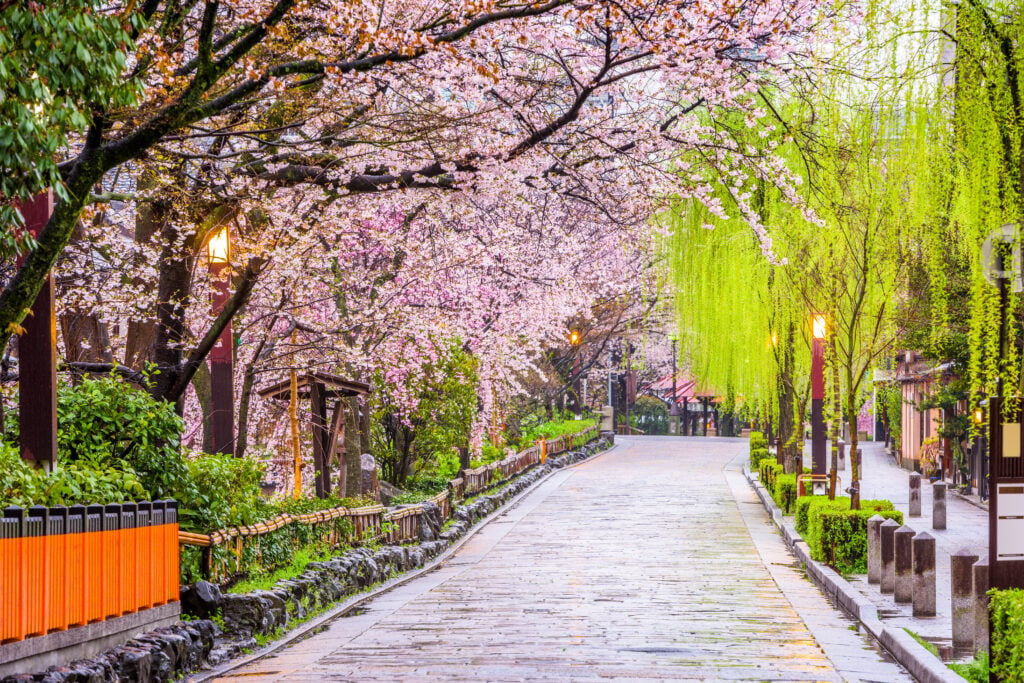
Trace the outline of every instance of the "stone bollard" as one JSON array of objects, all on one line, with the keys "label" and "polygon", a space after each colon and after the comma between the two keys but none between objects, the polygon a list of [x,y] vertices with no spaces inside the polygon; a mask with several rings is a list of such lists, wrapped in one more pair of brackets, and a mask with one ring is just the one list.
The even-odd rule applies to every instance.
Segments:
[{"label": "stone bollard", "polygon": [[895,589],[895,540],[894,533],[900,526],[897,522],[891,519],[886,519],[880,526],[880,549],[881,571],[880,585],[882,594],[893,594]]},{"label": "stone bollard", "polygon": [[838,471],[846,471],[846,451],[847,443],[843,440],[838,440]]},{"label": "stone bollard", "polygon": [[954,647],[973,647],[974,635],[973,565],[979,560],[978,555],[965,548],[950,556],[951,568],[952,633],[952,640]]},{"label": "stone bollard", "polygon": [[972,566],[972,582],[974,622],[974,653],[989,652],[989,597],[987,593],[989,586],[989,565],[987,553]]},{"label": "stone bollard", "polygon": [[869,584],[880,584],[881,576],[880,535],[880,526],[885,519],[881,516],[876,514],[867,520],[867,556],[868,578]]},{"label": "stone bollard", "polygon": [[926,532],[921,532],[914,537],[912,544],[913,566],[913,617],[919,617],[936,616],[936,557],[935,538]]},{"label": "stone bollard", "polygon": [[894,531],[894,572],[895,576],[894,589],[894,598],[896,603],[910,603],[913,599],[913,574],[912,543],[915,533],[913,529],[904,525]]},{"label": "stone bollard", "polygon": [[946,523],[946,490],[947,486],[945,482],[939,481],[933,484],[933,508],[932,523],[933,529],[940,530],[944,530],[947,528]]},{"label": "stone bollard", "polygon": [[909,481],[909,511],[908,516],[913,517],[919,517],[922,515],[921,500],[921,477],[920,473],[915,472],[910,474]]}]

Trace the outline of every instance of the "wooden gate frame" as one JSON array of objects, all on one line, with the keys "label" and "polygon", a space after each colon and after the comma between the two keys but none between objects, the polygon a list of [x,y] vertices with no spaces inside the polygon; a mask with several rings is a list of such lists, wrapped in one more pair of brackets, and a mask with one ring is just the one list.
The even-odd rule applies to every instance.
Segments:
[{"label": "wooden gate frame", "polygon": [[[343,425],[345,398],[370,395],[369,384],[350,380],[325,372],[308,372],[298,377],[298,393],[300,400],[308,397],[313,420],[313,456],[316,473],[315,482],[317,497],[324,498],[331,494],[330,467],[337,454],[337,441]],[[290,396],[291,380],[285,380],[260,389],[257,393],[263,398],[288,403]],[[340,487],[342,496],[345,490],[347,467],[340,467],[341,476]],[[329,403],[330,399],[335,399],[331,420],[328,422]],[[356,420],[362,430],[364,421]]]}]

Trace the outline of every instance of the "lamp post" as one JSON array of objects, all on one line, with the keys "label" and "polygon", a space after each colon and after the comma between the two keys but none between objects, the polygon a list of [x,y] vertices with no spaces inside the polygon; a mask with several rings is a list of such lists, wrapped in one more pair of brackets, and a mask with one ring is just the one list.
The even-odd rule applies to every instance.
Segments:
[{"label": "lamp post", "polygon": [[576,420],[582,420],[581,383],[581,361],[578,347],[582,340],[582,335],[579,330],[570,330],[569,340],[574,352],[574,357],[572,373],[572,379],[573,405]]},{"label": "lamp post", "polygon": [[671,435],[680,435],[679,425],[680,421],[679,417],[677,380],[677,338],[674,334],[671,338],[672,346],[672,386],[671,403],[669,413],[669,430]]},{"label": "lamp post", "polygon": [[[1002,371],[997,377],[994,395],[988,398],[989,444],[989,588],[996,589],[1024,588],[1024,437],[1021,427],[1022,412],[1019,403],[1008,411],[1005,402],[1006,394],[1020,396],[1021,387],[1008,386]],[[1009,301],[1010,287],[1015,292],[1024,291],[1024,254],[1018,237],[1019,227],[1009,223],[987,237],[982,250],[982,266],[986,277],[999,291],[999,359],[1005,359],[1008,353],[1011,316]]]},{"label": "lamp post", "polygon": [[[824,389],[824,345],[827,334],[827,322],[825,316],[821,314],[817,314],[812,317],[812,352],[811,375],[811,441],[812,473],[815,477],[814,492],[818,493],[819,486],[817,478],[826,475],[826,433],[823,415]],[[824,488],[823,483],[819,488]]]},{"label": "lamp post", "polygon": [[[210,400],[211,444],[214,453],[234,454],[233,342],[232,337],[232,326],[229,320],[209,354],[210,364],[211,386]],[[209,270],[213,287],[212,304],[212,314],[216,317],[222,312],[229,296],[230,240],[229,228],[226,224],[214,229],[207,243]]]}]

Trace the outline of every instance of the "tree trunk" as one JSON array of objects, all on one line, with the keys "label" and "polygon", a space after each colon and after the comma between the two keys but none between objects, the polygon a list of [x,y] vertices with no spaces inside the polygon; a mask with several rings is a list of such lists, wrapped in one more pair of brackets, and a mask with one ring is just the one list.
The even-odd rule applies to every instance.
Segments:
[{"label": "tree trunk", "polygon": [[204,453],[213,453],[213,435],[211,415],[211,378],[208,366],[204,363],[197,371],[193,379],[193,385],[201,409],[202,421],[202,449]]},{"label": "tree trunk", "polygon": [[794,361],[793,337],[794,331],[791,323],[784,341],[782,366],[779,381],[779,408],[777,460],[783,464],[785,473],[797,473],[797,458],[800,441],[797,437],[800,431],[797,425],[795,410]]},{"label": "tree trunk", "polygon": [[[178,380],[182,367],[184,341],[186,333],[185,317],[191,301],[192,270],[194,265],[195,237],[189,237],[181,249],[174,248],[178,235],[175,227],[169,224],[164,227],[162,236],[165,246],[161,254],[158,285],[157,318],[153,357],[160,370],[156,376],[150,391],[156,399],[167,400]],[[179,396],[175,402],[179,416],[182,412],[183,402]]]},{"label": "tree trunk", "polygon": [[860,454],[858,446],[858,436],[856,430],[856,426],[857,414],[854,408],[854,397],[848,396],[847,424],[850,430],[850,441],[848,445],[848,454],[851,465],[851,510],[860,510]]},{"label": "tree trunk", "polygon": [[[129,320],[126,333],[124,363],[128,367],[139,370],[143,368],[146,362],[152,362],[156,335],[156,324],[151,320]],[[152,202],[143,202],[139,205],[136,222],[134,240],[135,244],[148,244],[155,234],[165,229],[170,203],[167,199],[161,198]],[[140,190],[150,189],[153,184],[148,172],[144,172],[140,184]],[[135,277],[132,282],[137,286],[142,285],[144,280]]]},{"label": "tree trunk", "polygon": [[836,494],[836,480],[838,475],[839,457],[839,435],[842,416],[840,390],[840,377],[834,341],[830,345],[832,384],[832,413],[830,423],[831,455],[831,465],[829,475],[829,499],[834,501]]}]

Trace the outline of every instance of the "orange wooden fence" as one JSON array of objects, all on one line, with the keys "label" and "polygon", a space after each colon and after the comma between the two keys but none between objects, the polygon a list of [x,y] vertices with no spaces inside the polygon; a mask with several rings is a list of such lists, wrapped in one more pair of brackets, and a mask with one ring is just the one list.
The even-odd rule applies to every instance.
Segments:
[{"label": "orange wooden fence", "polygon": [[178,600],[179,581],[177,503],[172,500],[95,506],[4,508],[0,532],[0,642],[10,642],[108,619]]}]

